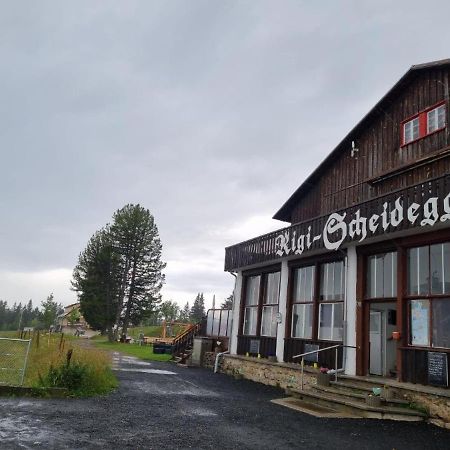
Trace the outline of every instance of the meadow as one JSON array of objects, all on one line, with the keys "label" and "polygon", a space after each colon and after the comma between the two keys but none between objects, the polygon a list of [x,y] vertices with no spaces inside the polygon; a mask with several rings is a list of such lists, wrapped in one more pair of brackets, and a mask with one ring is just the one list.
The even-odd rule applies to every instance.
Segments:
[{"label": "meadow", "polygon": [[[109,352],[92,346],[85,340],[63,335],[56,333],[35,333],[31,335],[32,339],[23,386],[30,387],[63,387],[69,389],[69,395],[80,397],[105,394],[117,387],[117,380],[111,369],[111,356]],[[1,332],[0,337],[18,338],[18,332]],[[3,361],[8,363],[15,362],[7,359],[5,350],[0,355],[0,363],[3,356]],[[18,354],[19,364],[23,359],[23,354]],[[16,344],[12,342],[10,348],[14,349]],[[18,382],[12,383],[6,380],[7,384],[19,384]],[[6,349],[6,342],[3,340],[3,348]]]}]

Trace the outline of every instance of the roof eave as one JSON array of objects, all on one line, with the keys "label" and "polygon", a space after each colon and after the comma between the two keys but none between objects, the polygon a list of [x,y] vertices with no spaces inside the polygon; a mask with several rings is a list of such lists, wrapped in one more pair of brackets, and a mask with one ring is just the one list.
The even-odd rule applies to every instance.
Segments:
[{"label": "roof eave", "polygon": [[274,215],[273,219],[279,220],[287,222],[291,222],[291,209],[298,201],[300,195],[314,185],[315,177],[332,161],[333,157],[337,155],[340,149],[362,125],[372,114],[376,113],[381,104],[385,102],[392,94],[397,89],[404,83],[405,83],[412,73],[420,70],[436,68],[442,67],[450,65],[450,59],[445,59],[422,64],[412,65],[410,68],[393,86],[369,111],[326,157],[312,173],[305,180]]}]

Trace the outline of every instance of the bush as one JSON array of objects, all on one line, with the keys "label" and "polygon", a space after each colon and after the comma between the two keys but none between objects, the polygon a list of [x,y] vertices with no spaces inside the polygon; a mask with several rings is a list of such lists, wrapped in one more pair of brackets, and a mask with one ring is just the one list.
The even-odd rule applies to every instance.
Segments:
[{"label": "bush", "polygon": [[85,360],[71,359],[73,350],[69,350],[67,354],[66,361],[62,362],[64,358],[60,358],[58,366],[51,362],[44,377],[39,373],[38,386],[45,387],[56,387],[68,389],[71,396],[82,397],[108,393],[117,386],[117,381],[110,368],[101,361],[101,355],[97,355],[100,361],[94,361],[95,353],[88,356],[83,351]]},{"label": "bush", "polygon": [[73,392],[83,388],[88,378],[88,366],[81,363],[75,362],[70,365],[65,364],[61,366],[57,367],[50,366],[49,370],[43,382],[43,384],[49,387],[57,387],[66,388]]}]

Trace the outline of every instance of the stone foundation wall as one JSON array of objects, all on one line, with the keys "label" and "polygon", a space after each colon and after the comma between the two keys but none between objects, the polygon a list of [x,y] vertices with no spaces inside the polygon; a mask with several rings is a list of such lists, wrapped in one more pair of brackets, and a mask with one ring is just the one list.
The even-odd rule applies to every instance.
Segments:
[{"label": "stone foundation wall", "polygon": [[[205,352],[204,354],[202,366],[203,367],[210,369],[214,369],[215,360],[217,352]],[[220,368],[220,363],[219,366]]]},{"label": "stone foundation wall", "polygon": [[[276,363],[263,359],[232,355],[225,355],[221,358],[220,371],[228,375],[241,377],[253,381],[273,386],[279,387],[283,389],[290,388],[301,389],[301,375],[300,366],[286,363]],[[419,385],[410,385],[403,383],[400,384],[395,382],[390,384],[398,398],[403,398],[408,400],[420,409],[429,414],[429,422],[435,425],[445,428],[450,429],[450,390],[435,390],[424,386],[421,392]],[[317,372],[309,368],[305,368],[304,377],[304,389],[316,383],[316,376]]]},{"label": "stone foundation wall", "polygon": [[[301,372],[299,366],[296,366],[283,363],[274,363],[267,360],[247,357],[224,355],[221,367],[221,372],[232,376],[236,375],[243,378],[268,385],[275,386],[282,388],[290,388],[301,389]],[[312,372],[304,371],[304,387],[316,383],[315,375]]]},{"label": "stone foundation wall", "polygon": [[409,392],[404,395],[408,400],[422,408],[424,408],[430,417],[429,422],[435,425],[445,428],[450,429],[450,398],[424,393]]}]

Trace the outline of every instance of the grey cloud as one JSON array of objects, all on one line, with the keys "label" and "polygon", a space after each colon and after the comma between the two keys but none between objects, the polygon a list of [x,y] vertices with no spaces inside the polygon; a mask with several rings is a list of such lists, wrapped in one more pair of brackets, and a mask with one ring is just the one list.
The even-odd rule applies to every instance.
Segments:
[{"label": "grey cloud", "polygon": [[223,247],[235,242],[232,236],[209,231],[230,228],[257,214],[271,216],[324,157],[412,63],[448,57],[448,2],[437,0],[432,8],[420,1],[363,3],[355,1],[333,2],[284,1],[280,2],[159,1],[95,2],[85,0],[74,3],[46,1],[32,3],[12,2],[3,5],[0,20],[1,89],[0,120],[1,167],[0,172],[0,205],[3,215],[0,227],[0,271],[34,272],[60,268],[71,269],[91,234],[110,220],[112,213],[127,202],[139,202],[154,212],[168,261],[209,260],[214,273],[195,266],[183,273],[167,268],[167,285],[174,293],[218,288],[230,292],[233,279],[223,272]]}]

